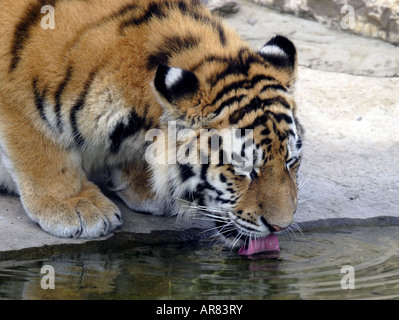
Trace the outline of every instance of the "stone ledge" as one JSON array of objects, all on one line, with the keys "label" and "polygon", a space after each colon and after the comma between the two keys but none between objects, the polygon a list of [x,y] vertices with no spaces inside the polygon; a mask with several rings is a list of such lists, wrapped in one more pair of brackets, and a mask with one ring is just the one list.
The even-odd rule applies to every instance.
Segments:
[{"label": "stone ledge", "polygon": [[294,42],[298,51],[299,65],[314,69],[372,77],[399,77],[399,61],[398,46],[376,39],[361,36],[334,29],[313,21],[304,19],[288,14],[282,14],[271,9],[248,2],[241,2],[240,11],[225,18],[228,23],[238,29],[239,33],[251,44],[254,49],[258,50],[272,37],[277,34],[285,35]]},{"label": "stone ledge", "polygon": [[20,250],[29,250],[34,249],[38,250],[43,247],[54,246],[77,245],[111,241],[116,244],[142,242],[154,244],[154,243],[177,242],[193,240],[197,240],[207,236],[206,230],[213,227],[213,223],[198,220],[184,221],[171,217],[166,218],[147,215],[136,213],[127,208],[119,199],[111,198],[121,209],[124,222],[123,226],[110,235],[96,239],[80,239],[58,238],[45,232],[27,216],[18,197],[6,195],[0,195],[0,201],[1,205],[0,212],[0,258],[5,255],[9,255]]},{"label": "stone ledge", "polygon": [[237,1],[227,0],[201,0],[201,2],[207,6],[211,11],[219,15],[224,16],[234,13],[238,12],[240,7]]},{"label": "stone ledge", "polygon": [[340,230],[344,230],[348,228],[365,227],[380,227],[395,226],[399,226],[399,217],[387,216],[378,216],[380,217],[364,218],[366,219],[356,218],[334,218],[322,219],[310,221],[303,222],[298,224],[302,231],[306,234],[307,231],[317,231]]},{"label": "stone ledge", "polygon": [[399,2],[395,0],[381,0],[377,1],[369,0],[300,0],[296,1],[288,0],[249,0],[252,2],[278,10],[282,12],[294,14],[301,17],[315,20],[321,23],[341,29],[341,20],[349,11],[340,12],[343,6],[348,5],[353,7],[355,16],[355,22],[354,27],[344,30],[350,32],[383,40],[394,44],[399,45]]}]

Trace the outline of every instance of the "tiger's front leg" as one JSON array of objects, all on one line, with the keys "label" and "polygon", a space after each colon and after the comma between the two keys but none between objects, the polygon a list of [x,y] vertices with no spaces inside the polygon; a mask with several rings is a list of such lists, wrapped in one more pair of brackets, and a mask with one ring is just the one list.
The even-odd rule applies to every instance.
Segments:
[{"label": "tiger's front leg", "polygon": [[143,163],[129,163],[120,168],[113,168],[110,172],[109,180],[107,184],[109,190],[115,192],[125,203],[129,208],[136,212],[157,215],[167,215],[167,206],[157,199],[151,188],[150,175],[147,165]]},{"label": "tiger's front leg", "polygon": [[[27,119],[9,111],[5,111],[0,115],[3,159],[7,163],[7,168],[14,180],[24,208],[31,219],[36,222],[46,231],[58,237],[93,238],[105,235],[122,224],[120,210],[116,205],[103,195],[97,186],[88,181],[81,167],[81,160],[78,151],[67,150],[57,145],[37,130]],[[20,128],[17,135],[14,128]]]}]

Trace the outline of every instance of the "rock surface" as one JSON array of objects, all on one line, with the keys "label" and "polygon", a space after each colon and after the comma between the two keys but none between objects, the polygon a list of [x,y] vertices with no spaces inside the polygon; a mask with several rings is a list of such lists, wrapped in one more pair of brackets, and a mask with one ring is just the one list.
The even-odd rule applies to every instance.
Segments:
[{"label": "rock surface", "polygon": [[224,16],[230,14],[235,13],[239,11],[239,5],[237,1],[227,0],[201,0],[201,2],[207,6],[211,11],[219,15]]},{"label": "rock surface", "polygon": [[232,26],[236,27],[243,36],[256,48],[260,49],[270,37],[279,34],[285,35],[294,41],[299,53],[299,61],[301,65],[314,69],[375,77],[399,77],[399,48],[392,44],[375,39],[359,36],[341,31],[316,22],[307,20],[288,14],[278,14],[273,10],[249,3],[241,2],[239,14],[230,15],[226,19]]},{"label": "rock surface", "polygon": [[18,197],[6,195],[0,195],[0,258],[5,253],[28,248],[37,248],[50,245],[54,246],[68,244],[81,244],[93,241],[103,241],[115,236],[133,241],[143,241],[147,243],[159,243],[167,241],[173,242],[177,242],[202,238],[206,236],[205,230],[213,227],[213,224],[198,220],[182,221],[172,217],[168,218],[158,217],[141,214],[133,212],[126,207],[119,199],[111,198],[121,209],[124,222],[123,227],[115,231],[114,234],[94,240],[82,239],[67,239],[55,237],[45,232],[26,215]]},{"label": "rock surface", "polygon": [[[364,38],[330,29],[315,22],[301,19],[291,15],[278,14],[266,8],[241,1],[239,13],[227,17],[227,22],[231,24],[256,48],[260,48],[269,38],[278,33],[289,36],[295,43],[298,49],[300,66],[297,87],[297,97],[299,116],[306,131],[304,142],[304,161],[301,169],[300,190],[300,202],[296,218],[298,222],[312,222],[313,226],[324,225],[326,220],[340,218],[361,219],[384,216],[399,217],[399,202],[397,198],[399,187],[399,127],[397,123],[399,116],[399,77],[399,73],[398,48],[378,40]],[[86,240],[62,239],[56,238],[44,232],[27,217],[18,198],[0,194],[0,253],[49,245],[80,244]],[[124,226],[116,232],[117,237],[130,237],[134,241],[142,239],[149,242],[194,239],[204,235],[199,231],[211,228],[200,221],[177,221],[173,218],[153,217],[132,212],[118,202],[123,211]],[[382,219],[386,223],[390,223],[391,219]]]},{"label": "rock surface", "polygon": [[397,124],[399,117],[399,78],[387,78],[379,79],[300,68],[297,95],[299,116],[305,128],[304,157],[302,169],[304,185],[300,194],[301,203],[298,210],[298,220],[315,220],[319,218],[336,218],[340,217],[361,218],[384,215],[399,216],[399,203],[398,199],[399,183],[399,128]]},{"label": "rock surface", "polygon": [[[399,2],[395,0],[299,0],[250,0],[250,1],[278,10],[282,12],[291,13],[301,17],[313,19],[324,24],[359,34],[372,37],[377,38],[399,45]],[[349,16],[353,16],[353,24],[350,23]]]}]

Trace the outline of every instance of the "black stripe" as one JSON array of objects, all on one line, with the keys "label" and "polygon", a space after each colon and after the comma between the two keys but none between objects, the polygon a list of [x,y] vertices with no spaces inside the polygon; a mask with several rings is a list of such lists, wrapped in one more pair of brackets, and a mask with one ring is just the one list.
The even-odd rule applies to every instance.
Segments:
[{"label": "black stripe", "polygon": [[218,20],[218,19],[212,16],[204,15],[197,11],[194,11],[201,5],[200,1],[191,1],[190,5],[184,1],[178,1],[178,7],[183,15],[187,15],[199,22],[206,24],[211,25],[213,29],[217,32],[219,37],[220,42],[224,47],[227,43],[227,40],[225,32],[222,25]]},{"label": "black stripe", "polygon": [[147,66],[147,70],[153,70],[161,64],[168,65],[170,59],[174,54],[178,54],[183,51],[192,49],[199,45],[199,39],[191,35],[186,35],[188,36],[180,37],[176,36],[172,37],[166,37],[162,44],[158,47],[162,48],[156,52],[152,54],[148,57]]},{"label": "black stripe", "polygon": [[[260,74],[259,75],[253,76],[251,80],[252,87],[253,86],[254,86],[258,83],[262,81],[268,81],[268,82],[272,81],[276,81],[277,80],[273,77],[268,75]],[[269,85],[272,86],[274,85]]]},{"label": "black stripe", "polygon": [[267,99],[263,99],[262,102],[264,106],[269,106],[277,103],[281,105],[286,109],[291,109],[291,107],[289,103],[282,97],[280,96],[278,96],[273,98]]},{"label": "black stripe", "polygon": [[70,120],[72,131],[73,136],[76,144],[79,148],[80,147],[84,145],[85,141],[81,133],[79,132],[77,120],[77,115],[80,110],[82,110],[85,104],[86,98],[88,94],[93,81],[98,71],[98,69],[96,69],[90,73],[88,78],[85,83],[84,88],[80,94],[78,99],[74,106],[72,108],[70,114]]},{"label": "black stripe", "polygon": [[[218,92],[216,96],[211,103],[211,105],[213,105],[217,103],[222,97],[232,92],[242,88],[248,88],[255,87],[259,82],[264,81],[275,81],[275,78],[271,77],[272,76],[260,75],[256,75],[258,76],[254,76],[251,80],[243,80],[231,83]],[[269,85],[270,87],[274,85]],[[264,90],[263,88],[262,91]]]},{"label": "black stripe", "polygon": [[[247,114],[251,113],[252,111],[263,110],[268,106],[273,105],[277,103],[283,105],[286,109],[290,109],[290,106],[286,100],[282,97],[278,96],[273,98],[267,99],[261,99],[258,97],[253,98],[246,106],[239,109],[235,111],[230,115],[229,120],[230,124],[235,124],[239,122]],[[276,119],[276,121],[280,122],[284,120],[288,123],[292,123],[292,118],[287,116],[283,114],[280,116],[268,110],[265,110],[265,113],[270,114]],[[258,124],[263,124],[259,123],[259,119],[255,119],[253,125]],[[265,121],[266,124],[267,119],[261,119]]]},{"label": "black stripe", "polygon": [[63,131],[61,117],[61,111],[62,103],[61,101],[62,95],[65,89],[72,77],[73,69],[71,66],[69,66],[66,73],[65,77],[61,83],[60,84],[56,92],[54,97],[55,99],[55,107],[54,111],[56,115],[57,121],[57,127],[60,132],[62,132]]},{"label": "black stripe", "polygon": [[178,2],[178,6],[180,10],[180,11],[184,12],[188,11],[188,7],[186,3],[184,1],[180,1]]},{"label": "black stripe", "polygon": [[262,130],[261,135],[266,136],[267,136],[271,133],[270,132],[269,128],[266,127]]},{"label": "black stripe", "polygon": [[119,152],[122,144],[126,139],[136,134],[142,129],[146,129],[146,130],[150,129],[150,125],[146,123],[146,118],[138,115],[135,111],[131,111],[127,125],[122,121],[118,124],[110,135],[111,145],[110,149],[111,153],[115,154]]},{"label": "black stripe", "polygon": [[224,199],[223,198],[219,196],[214,199],[214,200],[219,202],[223,204],[235,204],[236,202],[237,201]]},{"label": "black stripe", "polygon": [[212,20],[211,17],[203,15],[197,12],[191,11],[186,11],[182,13],[184,13],[190,16],[195,20],[201,23],[207,24],[212,26],[213,29],[218,33],[219,39],[220,42],[222,46],[226,46],[227,44],[227,40],[225,32],[222,25],[218,20],[213,17],[212,16]]},{"label": "black stripe", "polygon": [[219,157],[217,166],[220,167],[228,163],[228,157],[227,152],[226,152],[221,148],[220,147],[219,153]]},{"label": "black stripe", "polygon": [[[246,129],[252,129],[257,127],[260,126],[265,126],[269,118],[269,114],[267,111],[266,113],[260,116],[255,119],[250,127]],[[261,132],[265,132],[269,131],[270,134],[270,132],[268,128],[266,128]]]},{"label": "black stripe", "polygon": [[195,176],[195,174],[191,165],[187,164],[180,164],[180,175],[183,182],[184,182],[191,178]]},{"label": "black stripe", "polygon": [[194,72],[198,69],[205,65],[205,64],[215,62],[224,63],[228,64],[231,59],[231,58],[222,57],[213,55],[208,55],[210,56],[206,56],[205,58],[198,62],[189,69],[193,72]]},{"label": "black stripe", "polygon": [[227,40],[224,29],[220,23],[214,23],[214,27],[215,27],[219,35],[220,43],[224,46],[228,45],[227,44]]},{"label": "black stripe", "polygon": [[247,95],[240,95],[238,96],[234,96],[228,99],[221,103],[219,107],[215,110],[213,112],[214,115],[217,116],[222,112],[224,108],[229,107],[233,104],[235,103],[239,104],[246,96]]},{"label": "black stripe", "polygon": [[218,92],[213,100],[213,101],[209,104],[214,105],[226,95],[230,94],[229,93],[237,91],[239,89],[245,88],[249,88],[251,85],[251,83],[247,80],[242,80],[240,81],[234,82],[224,87],[223,88],[223,89]]},{"label": "black stripe", "polygon": [[13,39],[11,46],[11,57],[12,57],[9,68],[9,73],[13,72],[17,67],[21,59],[21,55],[31,35],[31,28],[39,22],[41,18],[41,8],[45,5],[50,5],[54,7],[57,0],[41,0],[36,3],[32,4],[32,3],[27,4],[27,9],[24,14],[20,19],[20,22],[16,26]]},{"label": "black stripe", "polygon": [[[261,135],[267,136],[270,134],[270,130],[266,126],[267,121],[272,118],[276,120],[275,121],[279,123],[283,121],[287,122],[288,124],[292,123],[292,119],[291,117],[284,114],[277,114],[269,110],[265,110],[263,114],[257,117],[252,123],[252,124],[247,125],[245,128],[241,128],[241,130],[248,129],[253,129],[259,126],[263,126],[266,127],[262,130]],[[276,131],[277,129],[274,121],[273,123],[273,130]],[[236,112],[239,111],[238,109]]]},{"label": "black stripe", "polygon": [[263,140],[262,138],[261,144],[264,145],[268,145],[272,143],[272,140],[269,138],[264,138]]},{"label": "black stripe", "polygon": [[167,1],[163,1],[165,2],[157,3],[150,3],[147,9],[144,14],[139,17],[134,17],[124,21],[120,24],[119,28],[120,32],[123,32],[127,27],[134,26],[140,26],[140,25],[148,22],[153,18],[155,17],[159,19],[167,17],[168,13],[166,9],[168,9],[173,5]]},{"label": "black stripe", "polygon": [[109,16],[102,19],[98,22],[91,26],[93,27],[97,27],[103,24],[118,18],[138,8],[136,4],[128,4],[123,6],[114,13]]},{"label": "black stripe", "polygon": [[241,120],[243,119],[245,115],[257,110],[263,109],[262,99],[261,101],[258,97],[254,97],[245,107],[243,107],[233,112],[229,117],[229,123],[232,124],[236,124]]},{"label": "black stripe", "polygon": [[39,79],[35,77],[32,82],[35,104],[39,112],[41,118],[51,127],[51,126],[44,112],[44,104],[48,89],[46,87],[41,93],[37,85]]},{"label": "black stripe", "polygon": [[203,181],[207,181],[207,177],[206,177],[209,166],[209,164],[202,164],[201,167],[201,174],[200,176]]},{"label": "black stripe", "polygon": [[217,32],[219,37],[220,42],[224,47],[227,43],[227,38],[225,32],[221,23],[216,19],[200,13],[195,10],[199,3],[198,1],[192,1],[191,5],[183,1],[179,1],[177,5],[168,1],[164,1],[160,3],[150,3],[146,11],[140,16],[131,18],[122,22],[119,27],[121,33],[123,33],[126,28],[132,26],[136,27],[149,22],[152,18],[162,19],[167,17],[170,10],[176,9],[176,8],[180,10],[182,14],[186,15],[201,23],[211,25],[213,29]]},{"label": "black stripe", "polygon": [[[287,139],[288,138],[288,134],[279,130],[277,130],[277,127],[275,131],[275,132],[278,137],[280,141],[283,141]],[[283,147],[281,144],[280,149],[280,151],[282,147]]]},{"label": "black stripe", "polygon": [[123,6],[115,13],[110,16],[110,18],[111,20],[123,15],[124,15],[129,12],[133,10],[137,9],[137,5],[135,4],[128,4],[124,6]]},{"label": "black stripe", "polygon": [[250,68],[253,63],[264,65],[264,60],[258,55],[254,53],[248,48],[241,48],[238,53],[237,58],[231,58],[228,62],[226,69],[220,74],[216,74],[207,79],[207,82],[212,86],[216,85],[219,81],[225,78],[230,75],[241,75],[248,76],[248,72]]},{"label": "black stripe", "polygon": [[[290,163],[287,163],[288,167],[294,169],[294,170],[299,168],[300,164],[301,158],[296,157],[292,159],[288,161]],[[290,162],[294,159],[296,159],[292,162]]]},{"label": "black stripe", "polygon": [[284,121],[289,124],[292,124],[293,122],[292,116],[291,118],[290,116],[283,113],[277,113],[279,114],[273,113],[272,112],[273,117],[277,120],[276,121],[280,123],[280,122]]},{"label": "black stripe", "polygon": [[219,178],[219,179],[222,183],[226,183],[227,180],[224,174],[222,173],[220,173]]},{"label": "black stripe", "polygon": [[301,149],[302,147],[302,140],[299,138],[296,143],[296,145],[295,145],[297,149]]},{"label": "black stripe", "polygon": [[220,196],[224,194],[223,192],[219,190],[208,182],[209,181],[203,181],[202,183],[198,184],[197,188],[197,192],[202,193],[203,195],[203,191],[206,190],[210,190],[215,192]]},{"label": "black stripe", "polygon": [[293,130],[289,129],[288,132],[287,130],[288,136],[293,136],[291,137],[295,138],[295,134]]},{"label": "black stripe", "polygon": [[[203,205],[204,204],[203,201],[202,196],[199,192],[195,191],[189,191],[187,189],[181,197],[183,199],[190,202],[194,202],[196,200],[200,201],[198,203],[199,205]],[[199,203],[201,202],[202,204]]]},{"label": "black stripe", "polygon": [[260,94],[261,94],[267,91],[268,90],[272,89],[273,90],[280,90],[286,92],[287,90],[284,86],[277,84],[270,84],[272,85],[267,85],[262,88],[260,92]]}]

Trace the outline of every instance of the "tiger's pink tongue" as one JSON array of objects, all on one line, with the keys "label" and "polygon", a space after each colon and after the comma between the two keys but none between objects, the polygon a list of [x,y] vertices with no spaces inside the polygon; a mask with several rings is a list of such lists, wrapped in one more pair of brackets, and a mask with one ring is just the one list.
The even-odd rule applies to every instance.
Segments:
[{"label": "tiger's pink tongue", "polygon": [[271,234],[261,239],[252,239],[248,245],[245,245],[239,249],[238,254],[241,255],[247,255],[247,256],[258,253],[263,252],[280,252],[280,249],[278,239],[276,235],[275,234]]}]

